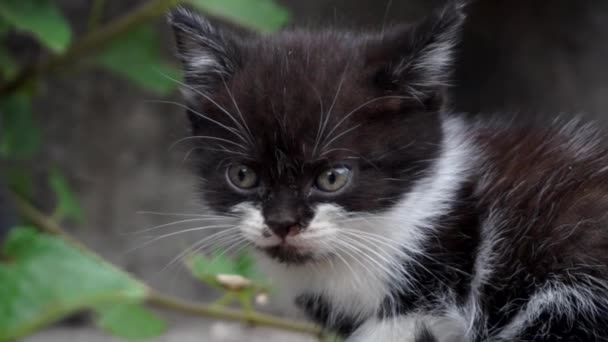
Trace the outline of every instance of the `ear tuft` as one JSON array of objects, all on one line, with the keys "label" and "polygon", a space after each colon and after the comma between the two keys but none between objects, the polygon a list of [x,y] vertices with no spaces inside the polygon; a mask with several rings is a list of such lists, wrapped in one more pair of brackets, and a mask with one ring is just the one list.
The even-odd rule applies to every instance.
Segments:
[{"label": "ear tuft", "polygon": [[239,63],[236,43],[214,27],[205,19],[196,13],[181,6],[168,15],[168,22],[174,31],[178,54],[184,69],[186,83],[199,91],[210,92],[222,78],[227,78],[234,73]]},{"label": "ear tuft", "polygon": [[447,86],[449,80],[452,63],[453,52],[465,19],[464,10],[466,3],[462,1],[452,1],[446,6],[436,11],[416,24],[398,27],[382,36],[377,44],[372,44],[368,58],[368,63],[379,68],[379,73],[376,77],[390,87],[403,87],[410,91],[416,98],[432,97],[436,93]]},{"label": "ear tuft", "polygon": [[405,59],[400,66],[402,68],[395,68],[397,73],[403,72],[409,64],[413,69],[421,71],[430,83],[435,83],[439,84],[447,82],[448,75],[452,64],[454,48],[458,42],[458,38],[465,19],[463,10],[464,4],[459,1],[455,1],[434,13],[416,26],[412,33],[414,44],[413,50],[417,51],[410,60]]}]

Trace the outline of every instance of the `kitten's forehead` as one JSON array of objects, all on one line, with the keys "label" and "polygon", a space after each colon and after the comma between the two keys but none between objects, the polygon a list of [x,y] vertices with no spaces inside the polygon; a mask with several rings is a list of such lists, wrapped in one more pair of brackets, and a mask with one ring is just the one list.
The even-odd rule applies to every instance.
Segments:
[{"label": "kitten's forehead", "polygon": [[[353,43],[346,43],[340,40],[338,35],[327,35],[320,39],[313,39],[310,33],[290,32],[249,43],[241,69],[235,72],[229,81],[215,93],[214,99],[227,108],[240,111],[256,133],[257,141],[278,148],[272,157],[278,161],[286,159],[302,159],[310,155],[316,144],[321,144],[321,134],[330,132],[348,113],[364,102],[376,96],[372,87],[366,87],[361,70],[361,62],[357,60],[357,49],[352,47]],[[348,128],[349,120],[345,119],[341,125]]]},{"label": "kitten's forehead", "polygon": [[[326,97],[335,93],[338,83],[343,80],[343,86],[353,88],[361,85],[363,63],[357,41],[352,39],[346,39],[346,34],[333,33],[317,34],[309,32],[293,31],[267,37],[261,37],[247,45],[240,81],[250,86],[255,85],[259,95],[270,94],[275,97],[291,97],[306,96],[318,102],[318,97]],[[239,75],[235,75],[235,83],[239,82]]]},{"label": "kitten's forehead", "polygon": [[[359,64],[363,62],[358,60],[361,54],[361,38],[346,33],[333,31],[314,32],[298,30],[294,31],[286,31],[270,36],[263,36],[251,41],[246,45],[253,52],[249,57],[254,62],[267,62],[276,68],[280,66],[288,70],[290,66],[299,67],[322,67],[327,66],[337,72],[347,64]],[[314,74],[309,73],[312,77]]]}]

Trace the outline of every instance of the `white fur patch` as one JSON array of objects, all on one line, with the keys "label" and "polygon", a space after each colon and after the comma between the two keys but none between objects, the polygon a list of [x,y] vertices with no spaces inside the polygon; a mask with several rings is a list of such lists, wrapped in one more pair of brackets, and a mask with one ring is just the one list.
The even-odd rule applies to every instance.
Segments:
[{"label": "white fur patch", "polygon": [[370,319],[359,328],[351,337],[347,339],[347,342],[367,342],[372,341],[395,342],[415,342],[420,330],[425,327],[438,342],[457,342],[464,341],[464,331],[458,321],[453,321],[447,318],[428,315],[411,314],[404,316],[398,316],[387,319]]},{"label": "white fur patch", "polygon": [[473,274],[466,305],[459,309],[467,327],[466,333],[467,337],[478,333],[478,329],[485,327],[484,314],[481,309],[482,301],[481,288],[486,285],[493,274],[496,267],[496,257],[500,252],[501,232],[504,225],[501,222],[499,211],[492,211],[482,226],[481,232],[480,243],[475,259]]},{"label": "white fur patch", "polygon": [[[544,313],[553,316],[558,316],[563,315],[571,320],[575,319],[577,315],[581,315],[591,317],[600,317],[606,315],[607,313],[598,312],[598,302],[603,302],[605,307],[608,303],[608,299],[604,296],[599,296],[595,291],[600,288],[608,292],[608,284],[602,281],[592,281],[594,285],[586,284],[568,285],[558,282],[554,284],[550,284],[537,292],[511,321],[508,325],[503,328],[496,338],[502,341],[514,341],[518,339],[519,334],[531,324],[538,323],[548,323],[549,318],[544,318],[542,322],[538,322],[540,315]],[[541,337],[544,329],[540,328],[538,333]]]},{"label": "white fur patch", "polygon": [[[344,217],[344,212],[340,207],[330,204],[322,204],[317,207],[315,216],[300,238],[300,245],[304,244],[315,245],[316,254],[322,261],[300,265],[290,265],[280,264],[263,254],[260,259],[261,266],[271,278],[284,299],[292,302],[294,298],[303,293],[312,293],[324,295],[338,309],[331,314],[340,315],[344,313],[363,318],[373,314],[381,302],[387,290],[386,286],[387,274],[378,268],[376,264],[358,259],[353,251],[343,252],[338,245],[345,242],[338,241],[340,227],[337,223],[340,217]],[[325,261],[322,256],[331,253],[339,255]]]},{"label": "white fur patch", "polygon": [[263,233],[265,229],[267,229],[261,210],[249,202],[244,202],[234,207],[232,211],[240,215],[240,220],[239,227],[244,237],[258,246],[263,248],[277,245],[280,241],[279,238],[274,235],[268,237],[264,237]]}]

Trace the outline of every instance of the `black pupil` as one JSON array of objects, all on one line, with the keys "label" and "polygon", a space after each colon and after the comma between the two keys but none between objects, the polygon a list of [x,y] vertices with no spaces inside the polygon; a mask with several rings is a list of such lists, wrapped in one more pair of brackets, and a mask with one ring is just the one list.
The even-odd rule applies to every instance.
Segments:
[{"label": "black pupil", "polygon": [[245,168],[240,168],[237,175],[239,182],[244,182],[247,176],[247,169]]},{"label": "black pupil", "polygon": [[337,178],[337,177],[336,173],[332,171],[328,175],[328,181],[330,184],[334,184],[336,182]]}]

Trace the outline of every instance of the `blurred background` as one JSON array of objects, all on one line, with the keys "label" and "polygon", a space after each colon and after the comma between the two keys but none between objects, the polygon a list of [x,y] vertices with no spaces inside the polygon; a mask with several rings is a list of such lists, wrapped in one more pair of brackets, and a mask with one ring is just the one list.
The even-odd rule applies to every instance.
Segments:
[{"label": "blurred background", "polygon": [[[178,267],[166,268],[167,264],[187,246],[193,236],[178,236],[145,245],[146,239],[129,233],[170,222],[172,218],[143,212],[176,213],[198,213],[202,207],[196,200],[195,179],[189,171],[184,151],[169,146],[188,134],[186,117],[179,106],[154,101],[181,101],[173,83],[158,73],[172,75],[177,62],[172,56],[173,46],[172,35],[161,16],[143,28],[133,27],[136,33],[127,35],[131,41],[123,39],[120,53],[104,50],[90,63],[85,59],[37,70],[37,66],[69,50],[39,43],[41,37],[19,30],[0,30],[3,44],[0,61],[6,51],[14,65],[12,71],[5,71],[0,93],[5,99],[16,91],[10,81],[24,75],[29,79],[18,86],[28,90],[31,120],[17,124],[7,118],[15,116],[10,103],[0,107],[5,142],[0,168],[5,183],[29,195],[35,205],[49,213],[56,207],[58,189],[68,185],[81,210],[64,224],[72,234],[113,263],[125,268],[155,288],[184,298],[209,301],[217,294]],[[603,125],[608,124],[608,2],[587,0],[478,0],[470,5],[462,42],[458,50],[451,98],[454,110],[480,115],[491,112],[520,113],[550,118],[556,115],[583,115]],[[287,26],[362,28],[378,28],[396,23],[417,20],[444,2],[439,0],[277,0],[277,4],[290,14]],[[297,339],[287,333],[243,327],[238,324],[209,322],[175,315],[167,334],[156,341],[252,341]],[[72,33],[72,42],[142,6],[147,1],[52,0],[41,3],[54,3],[69,23]],[[89,327],[86,319],[72,319],[26,340],[31,341],[115,341],[107,335]],[[0,193],[0,222],[5,228],[19,216],[8,214],[10,205]],[[130,51],[127,47],[140,40],[149,42],[143,50]],[[236,20],[218,20],[218,25],[243,26]],[[37,134],[14,134],[19,127]],[[271,300],[267,310],[281,314]],[[9,153],[11,143],[14,150],[26,149],[23,154]],[[7,13],[5,8],[0,3],[0,18]],[[186,222],[171,229],[192,227]],[[20,75],[21,67],[31,71]],[[24,144],[36,146],[29,151]],[[315,340],[302,336],[302,341]],[[1,0],[16,3],[20,0]]]}]

